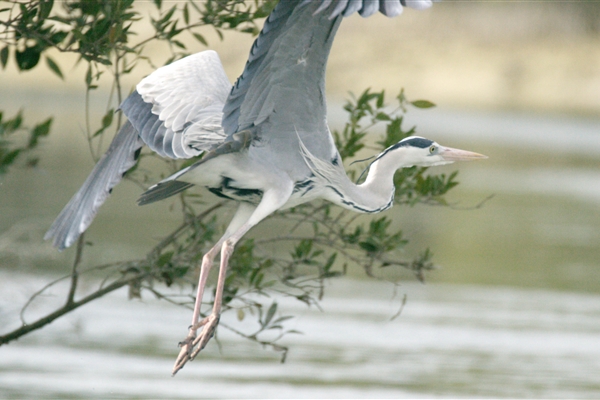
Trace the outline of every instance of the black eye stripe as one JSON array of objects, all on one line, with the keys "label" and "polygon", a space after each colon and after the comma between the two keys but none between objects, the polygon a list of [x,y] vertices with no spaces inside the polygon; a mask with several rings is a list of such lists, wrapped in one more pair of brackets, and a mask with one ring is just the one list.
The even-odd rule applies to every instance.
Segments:
[{"label": "black eye stripe", "polygon": [[435,143],[429,139],[414,137],[409,139],[405,139],[391,146],[384,151],[380,154],[378,156],[373,162],[381,158],[389,152],[402,147],[414,147],[421,148],[425,149]]},{"label": "black eye stripe", "polygon": [[402,147],[408,147],[427,148],[433,144],[434,142],[428,139],[422,138],[411,138],[409,139],[405,139],[388,148],[386,151],[390,151]]},{"label": "black eye stripe", "polygon": [[412,139],[405,140],[398,143],[397,146],[409,146],[421,148],[427,148],[433,144],[434,142],[428,139],[420,138],[410,138]]}]

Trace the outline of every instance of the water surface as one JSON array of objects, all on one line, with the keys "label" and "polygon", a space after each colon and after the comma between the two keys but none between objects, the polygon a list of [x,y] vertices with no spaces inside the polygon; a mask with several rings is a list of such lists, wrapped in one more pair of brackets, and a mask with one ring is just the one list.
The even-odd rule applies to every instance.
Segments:
[{"label": "water surface", "polygon": [[[282,342],[291,348],[286,363],[280,365],[278,355],[221,328],[218,333],[221,350],[213,340],[201,355],[172,379],[169,373],[190,312],[147,298],[142,301],[126,301],[126,291],[121,291],[81,309],[46,328],[0,350],[0,397],[19,398],[321,398],[507,397],[534,398],[597,398],[600,394],[600,295],[507,288],[440,284],[405,284],[396,290],[390,283],[344,279],[335,281],[329,287],[321,311],[278,298],[283,312],[298,315],[288,325],[304,334],[286,336]],[[36,277],[2,275],[0,308],[5,309],[24,292],[15,289],[15,282],[31,286]],[[391,320],[400,307],[403,293],[407,295],[407,302],[400,316]],[[248,321],[241,325],[247,333],[256,328]],[[224,323],[235,323],[233,315],[224,315]],[[58,298],[50,297],[49,302],[59,302]]]}]

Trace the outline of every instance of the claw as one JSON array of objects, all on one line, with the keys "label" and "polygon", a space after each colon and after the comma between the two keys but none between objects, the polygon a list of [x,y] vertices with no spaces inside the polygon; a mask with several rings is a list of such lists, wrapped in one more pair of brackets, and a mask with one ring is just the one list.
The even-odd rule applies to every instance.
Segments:
[{"label": "claw", "polygon": [[[203,350],[209,340],[213,337],[220,318],[220,316],[211,314],[190,328],[190,331],[188,335],[183,341],[179,342],[179,346],[181,349],[172,371],[172,376],[182,369],[187,362],[193,360],[201,350]],[[199,335],[196,338],[196,332],[199,328],[203,328]]]},{"label": "claw", "polygon": [[186,345],[189,345],[196,337],[195,333],[190,335],[189,334],[187,338],[182,341],[181,340],[178,344],[178,347],[182,347]]},{"label": "claw", "polygon": [[193,342],[196,338],[195,331],[190,329],[190,332],[186,338],[182,341],[177,344],[181,349],[178,356],[177,356],[175,364],[172,371],[172,376],[174,376],[179,370],[183,368],[183,367],[190,358],[191,353],[193,349]]},{"label": "claw", "polygon": [[190,361],[194,359],[200,351],[204,349],[204,348],[208,342],[213,336],[220,319],[220,316],[211,315],[202,321],[204,326],[204,327],[200,335],[196,338],[194,340],[192,344],[192,349],[194,349],[190,356]]}]

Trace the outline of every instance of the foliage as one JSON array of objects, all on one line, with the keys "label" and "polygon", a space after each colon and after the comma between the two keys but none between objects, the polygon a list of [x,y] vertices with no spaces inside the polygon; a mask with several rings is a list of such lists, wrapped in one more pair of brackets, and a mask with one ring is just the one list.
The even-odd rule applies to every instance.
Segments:
[{"label": "foliage", "polygon": [[[48,136],[52,122],[52,118],[49,118],[45,121],[30,128],[23,126],[23,121],[22,112],[18,112],[15,116],[9,119],[4,119],[3,113],[0,111],[0,175],[8,172],[8,168],[12,165],[24,154],[30,152],[37,147],[40,138]],[[27,166],[34,166],[38,163],[39,158],[35,156],[29,156],[26,162]],[[24,133],[29,134],[27,138],[18,137],[26,143],[15,143],[14,139],[17,133]]]},{"label": "foliage", "polygon": [[[224,292],[224,312],[234,311],[240,320],[253,316],[256,321],[254,332],[242,332],[221,322],[220,326],[230,329],[249,339],[283,352],[283,359],[287,350],[276,341],[294,330],[287,330],[284,323],[293,316],[279,314],[277,300],[265,300],[275,294],[294,298],[309,305],[317,304],[324,294],[325,281],[345,274],[350,266],[360,265],[370,277],[380,277],[382,269],[408,268],[422,281],[425,271],[432,269],[431,252],[427,249],[411,261],[404,259],[402,251],[408,242],[401,231],[394,229],[390,213],[369,217],[335,207],[325,202],[314,202],[278,212],[264,223],[277,223],[276,235],[252,237],[239,243],[231,259]],[[47,67],[59,77],[63,77],[62,68],[48,55],[47,50],[76,53],[87,66],[84,82],[88,94],[97,88],[103,74],[112,75],[112,95],[105,115],[94,130],[87,121],[89,145],[96,157],[104,136],[120,122],[112,117],[117,104],[123,97],[121,82],[124,75],[132,73],[140,61],[153,63],[144,53],[145,44],[155,41],[165,42],[171,51],[170,61],[184,56],[187,50],[180,37],[187,33],[203,45],[207,41],[192,28],[211,23],[218,32],[230,29],[256,34],[258,30],[255,20],[268,14],[275,2],[260,0],[248,3],[238,0],[215,0],[178,2],[167,8],[157,0],[153,2],[155,15],[150,19],[154,34],[144,39],[134,35],[144,18],[130,0],[105,0],[101,1],[62,1],[60,12],[52,1],[13,2],[11,7],[0,9],[4,30],[0,37],[5,46],[0,52],[3,67],[13,58],[20,70],[32,70],[45,57]],[[84,239],[79,240],[72,273],[64,278],[72,280],[65,306],[37,321],[24,323],[21,328],[0,337],[0,344],[7,343],[113,290],[127,285],[131,297],[140,297],[144,291],[175,304],[191,308],[194,301],[195,275],[203,254],[212,246],[222,232],[224,222],[219,215],[226,201],[207,207],[196,194],[183,192],[180,197],[182,224],[147,252],[146,258],[80,270],[79,265],[85,245]],[[426,100],[408,101],[402,90],[396,98],[398,105],[393,110],[387,106],[384,93],[367,90],[344,106],[350,117],[342,130],[333,132],[336,143],[345,162],[355,157],[362,149],[381,150],[415,132],[415,128],[403,129],[403,118],[409,107],[429,108],[434,105]],[[456,184],[455,175],[426,175],[426,168],[408,168],[397,173],[395,200],[398,205],[445,204],[444,195]],[[77,299],[77,283],[93,271],[101,271],[105,278],[97,290]],[[48,133],[51,119],[33,128],[30,144]],[[2,123],[2,134],[20,129],[22,119],[18,116]],[[385,132],[378,142],[367,142],[366,133],[378,126]],[[168,168],[179,168],[181,164],[165,160]],[[3,159],[17,158],[11,149]],[[349,173],[356,178],[358,171],[349,165]],[[140,179],[141,173],[136,171],[132,177]],[[42,294],[53,282],[33,296]]]}]

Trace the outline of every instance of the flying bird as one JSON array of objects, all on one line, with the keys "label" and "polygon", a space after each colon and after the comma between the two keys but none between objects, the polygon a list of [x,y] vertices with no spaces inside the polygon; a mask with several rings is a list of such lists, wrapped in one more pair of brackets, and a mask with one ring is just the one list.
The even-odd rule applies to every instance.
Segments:
[{"label": "flying bird", "polygon": [[[404,7],[423,9],[431,6],[431,0],[281,0],[270,14],[252,47],[244,71],[232,87],[215,51],[205,51],[189,56],[158,69],[141,81],[133,92],[120,106],[127,119],[83,185],[61,212],[45,236],[60,250],[72,245],[91,223],[98,209],[128,169],[134,166],[142,146],[146,145],[161,156],[173,159],[185,159],[204,155],[199,161],[154,185],[139,198],[139,205],[167,198],[193,186],[202,186],[219,196],[235,200],[240,203],[224,234],[203,257],[191,326],[173,369],[174,374],[201,351],[213,334],[219,320],[228,261],[236,244],[250,229],[275,211],[295,206],[316,199],[324,199],[345,208],[363,213],[376,213],[392,207],[394,194],[393,176],[397,169],[412,166],[438,166],[462,160],[475,160],[487,157],[476,153],[445,147],[431,140],[415,136],[406,138],[386,149],[371,162],[368,175],[362,184],[354,184],[347,176],[326,121],[325,72],[327,60],[335,34],[343,18],[357,12],[364,17],[380,12],[390,17],[400,14]],[[220,252],[220,267],[212,313],[200,321],[200,308],[210,268]]]}]

